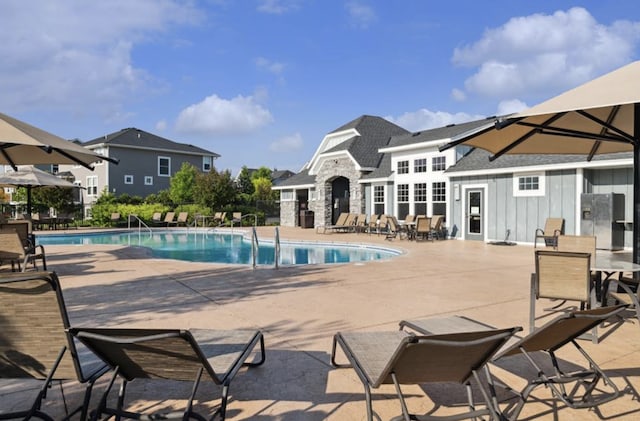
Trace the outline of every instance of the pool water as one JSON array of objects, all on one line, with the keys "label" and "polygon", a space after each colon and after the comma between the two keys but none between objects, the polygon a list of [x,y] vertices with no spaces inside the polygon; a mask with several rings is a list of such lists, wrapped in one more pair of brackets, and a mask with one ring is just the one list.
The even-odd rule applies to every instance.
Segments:
[{"label": "pool water", "polygon": [[[117,244],[150,248],[153,257],[196,262],[243,264],[252,264],[251,241],[240,234],[204,232],[200,231],[182,232],[119,232],[51,235],[39,235],[36,243],[44,245],[82,245]],[[401,253],[396,250],[372,246],[327,244],[304,242],[287,242],[281,241],[279,265],[293,265],[327,263],[346,263],[388,259]],[[275,252],[273,243],[260,239],[256,264],[263,265],[274,265]]]}]

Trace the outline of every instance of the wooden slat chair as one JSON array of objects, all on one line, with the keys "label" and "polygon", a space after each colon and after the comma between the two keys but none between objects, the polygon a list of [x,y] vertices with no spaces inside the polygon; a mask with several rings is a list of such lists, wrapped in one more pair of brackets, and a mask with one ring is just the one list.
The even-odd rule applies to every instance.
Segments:
[{"label": "wooden slat chair", "polygon": [[[535,250],[535,272],[531,277],[530,308],[530,332],[534,331],[536,318],[535,313],[536,301],[542,298],[556,300],[563,300],[559,304],[546,310],[552,314],[561,311],[568,311],[575,310],[575,304],[569,308],[563,307],[566,301],[578,302],[579,309],[590,308],[596,303],[595,291],[592,287],[591,274],[591,253],[566,252],[543,250]],[[546,314],[538,318],[546,316]]]},{"label": "wooden slat chair", "polygon": [[536,228],[534,243],[534,248],[538,247],[537,246],[538,239],[543,239],[546,246],[550,246],[555,248],[557,245],[557,236],[564,234],[564,218],[546,218],[544,229]]},{"label": "wooden slat chair", "polygon": [[[29,407],[9,412],[0,411],[0,419],[33,419],[53,420],[52,416],[46,413],[43,404],[54,382],[77,381],[86,386],[82,403],[77,408],[68,408],[64,420],[72,419],[76,414],[80,414],[80,420],[87,419],[88,407],[94,382],[110,368],[102,362],[92,352],[76,342],[66,330],[70,327],[62,292],[57,275],[43,271],[18,274],[3,274],[0,278],[0,378],[7,379],[40,380],[42,384]],[[27,396],[33,396],[33,384],[23,382]]]}]

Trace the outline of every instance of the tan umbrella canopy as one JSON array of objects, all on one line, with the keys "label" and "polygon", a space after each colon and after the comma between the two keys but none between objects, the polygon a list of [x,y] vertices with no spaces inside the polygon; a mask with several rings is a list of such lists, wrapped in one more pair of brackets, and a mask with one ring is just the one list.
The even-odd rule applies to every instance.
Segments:
[{"label": "tan umbrella canopy", "polygon": [[0,175],[0,187],[26,187],[27,191],[27,213],[31,215],[31,189],[35,187],[50,187],[71,188],[76,187],[74,184],[64,179],[51,174],[34,167],[24,167],[16,171],[6,172]]},{"label": "tan umbrella canopy", "polygon": [[586,83],[520,113],[496,119],[495,124],[479,131],[456,139],[441,148],[443,150],[462,144],[487,150],[493,154],[489,159],[493,160],[504,154],[582,154],[589,160],[595,155],[619,152],[634,152],[634,227],[633,236],[634,262],[640,263],[640,178],[640,61],[625,66]]},{"label": "tan umbrella canopy", "polygon": [[4,114],[0,113],[0,164],[10,165],[16,170],[18,165],[53,164],[66,164],[81,165],[90,169],[92,163],[101,160],[105,160],[117,163],[117,160],[97,154],[86,148]]}]

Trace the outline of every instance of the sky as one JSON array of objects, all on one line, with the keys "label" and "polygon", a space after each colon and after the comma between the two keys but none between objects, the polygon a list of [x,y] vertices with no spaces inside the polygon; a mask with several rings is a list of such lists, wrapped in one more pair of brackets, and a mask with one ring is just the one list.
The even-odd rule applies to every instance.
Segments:
[{"label": "sky", "polygon": [[236,174],[242,166],[298,171],[311,158],[325,135],[363,114],[381,116],[413,132],[492,116],[517,112],[640,58],[640,2],[633,0],[538,1],[512,0],[437,0],[102,0],[0,0],[0,112],[15,117],[66,139],[91,140],[132,126],[175,141],[196,145],[221,155],[214,166]]}]

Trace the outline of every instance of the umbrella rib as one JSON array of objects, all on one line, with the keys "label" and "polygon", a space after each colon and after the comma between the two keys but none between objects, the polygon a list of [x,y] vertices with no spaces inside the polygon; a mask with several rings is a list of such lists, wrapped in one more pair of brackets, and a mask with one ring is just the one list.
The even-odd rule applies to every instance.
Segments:
[{"label": "umbrella rib", "polygon": [[[440,152],[442,152],[451,148],[459,145],[487,132],[495,129],[495,126],[490,126],[481,130],[470,135],[454,141],[442,145],[438,148]],[[497,120],[496,123],[497,125]]]},{"label": "umbrella rib", "polygon": [[7,161],[14,171],[17,171],[17,166],[15,163],[8,154],[5,147],[1,147],[0,151],[5,159]]},{"label": "umbrella rib", "polygon": [[628,142],[633,144],[637,143],[637,139],[636,139],[631,135],[616,127],[610,124],[610,121],[604,121],[590,114],[583,110],[576,110],[575,112],[584,117],[600,125],[604,128],[616,133],[627,140]]},{"label": "umbrella rib", "polygon": [[[564,115],[566,113],[559,113],[554,115],[548,119],[540,125],[532,125],[526,124],[521,121],[517,121],[514,123],[527,127],[532,127],[532,129],[519,138],[491,156],[489,158],[490,162],[498,158],[511,150],[535,134]],[[500,129],[497,125],[496,128]]]},{"label": "umbrella rib", "polygon": [[624,138],[615,136],[598,134],[562,128],[556,127],[551,127],[543,128],[536,124],[522,123],[521,125],[538,129],[538,133],[549,135],[570,137],[590,139],[594,140],[624,143],[630,143],[630,141]]},{"label": "umbrella rib", "polygon": [[63,150],[59,149],[55,149],[58,153],[70,159],[88,169],[92,171],[94,170],[94,168],[88,164],[85,163]]}]

